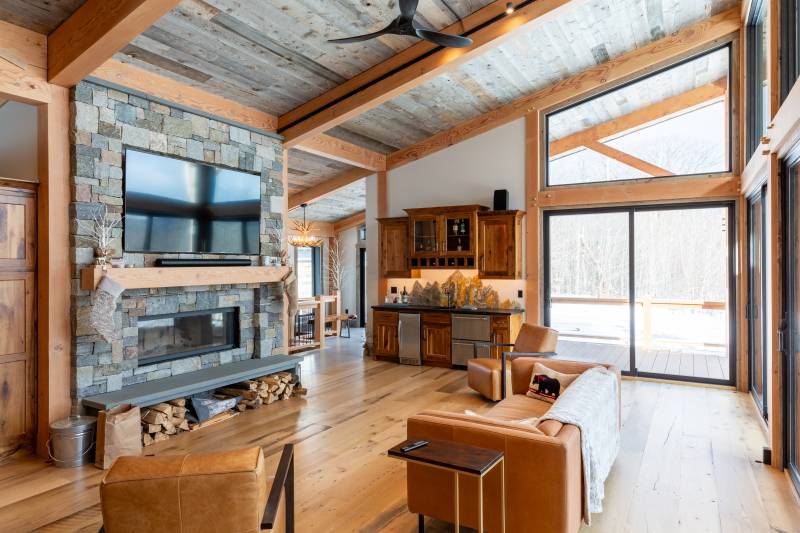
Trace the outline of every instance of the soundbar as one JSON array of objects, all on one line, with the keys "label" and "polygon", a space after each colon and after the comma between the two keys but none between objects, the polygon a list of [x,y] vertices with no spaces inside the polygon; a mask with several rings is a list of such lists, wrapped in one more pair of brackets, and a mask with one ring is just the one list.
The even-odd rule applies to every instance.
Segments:
[{"label": "soundbar", "polygon": [[155,261],[156,266],[163,267],[192,267],[225,266],[251,266],[252,262],[247,259],[170,259],[162,258]]}]

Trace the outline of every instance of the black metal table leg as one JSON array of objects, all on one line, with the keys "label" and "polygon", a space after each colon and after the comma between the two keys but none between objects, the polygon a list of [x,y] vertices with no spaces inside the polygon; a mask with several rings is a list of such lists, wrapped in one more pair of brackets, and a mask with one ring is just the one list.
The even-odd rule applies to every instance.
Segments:
[{"label": "black metal table leg", "polygon": [[418,516],[418,532],[420,533],[424,533],[425,529],[424,515],[420,514]]}]

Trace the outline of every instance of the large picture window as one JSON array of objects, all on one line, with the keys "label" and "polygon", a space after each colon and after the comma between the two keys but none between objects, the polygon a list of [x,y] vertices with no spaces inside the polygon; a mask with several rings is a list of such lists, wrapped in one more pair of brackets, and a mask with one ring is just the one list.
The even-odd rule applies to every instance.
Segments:
[{"label": "large picture window", "polygon": [[800,0],[781,0],[781,101],[785,100],[800,75]]},{"label": "large picture window", "polygon": [[769,89],[768,66],[769,58],[768,37],[767,0],[755,0],[753,5],[746,30],[746,66],[747,72],[746,103],[747,155],[748,161],[757,149],[765,133],[770,119],[769,104]]},{"label": "large picture window", "polygon": [[546,119],[548,147],[547,182],[550,186],[675,176],[716,174],[730,171],[730,110],[729,97],[730,48],[726,46],[683,62],[613,90],[549,114]]}]

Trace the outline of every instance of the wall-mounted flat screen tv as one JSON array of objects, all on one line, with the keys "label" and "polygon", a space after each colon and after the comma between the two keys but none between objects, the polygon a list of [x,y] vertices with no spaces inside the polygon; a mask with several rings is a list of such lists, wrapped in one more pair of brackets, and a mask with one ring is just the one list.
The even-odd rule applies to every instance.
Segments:
[{"label": "wall-mounted flat screen tv", "polygon": [[162,253],[195,253],[251,255],[259,254],[260,200],[260,179],[258,175],[155,154],[128,148],[125,153],[124,248],[127,252]]}]

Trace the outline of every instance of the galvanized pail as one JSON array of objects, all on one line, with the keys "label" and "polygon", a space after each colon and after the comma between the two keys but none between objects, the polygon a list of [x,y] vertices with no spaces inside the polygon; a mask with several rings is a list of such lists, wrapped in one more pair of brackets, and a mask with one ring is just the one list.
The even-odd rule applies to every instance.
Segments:
[{"label": "galvanized pail", "polygon": [[96,417],[72,415],[64,419],[55,422],[50,425],[50,438],[48,445],[50,456],[56,467],[65,468],[75,467],[94,462],[95,435],[97,421]]}]

